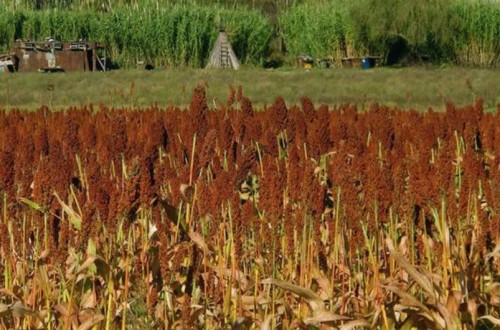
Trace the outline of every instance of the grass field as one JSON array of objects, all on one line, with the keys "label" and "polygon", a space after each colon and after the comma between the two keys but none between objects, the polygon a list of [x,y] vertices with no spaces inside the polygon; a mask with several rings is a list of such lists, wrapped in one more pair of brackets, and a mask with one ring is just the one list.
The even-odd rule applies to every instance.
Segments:
[{"label": "grass field", "polygon": [[227,101],[231,84],[236,90],[239,85],[244,86],[244,93],[259,107],[272,104],[276,96],[281,96],[289,103],[299,103],[302,96],[307,95],[319,103],[333,104],[354,103],[361,109],[375,102],[383,104],[425,110],[429,107],[436,109],[443,109],[445,100],[451,100],[458,105],[472,103],[477,96],[483,98],[485,111],[492,111],[500,101],[500,69],[484,69],[447,67],[443,68],[429,67],[431,68],[378,68],[370,70],[350,69],[315,69],[308,71],[297,69],[276,70],[246,69],[235,71],[190,70],[188,69],[148,71],[131,70],[127,71],[113,71],[105,73],[29,74],[0,75],[0,107],[8,109],[12,108],[35,109],[44,104],[55,109],[90,103],[96,104],[103,103],[115,107],[146,107],[156,103],[161,108],[169,105],[182,106],[189,104],[194,87],[199,83],[204,83],[207,87],[207,96],[211,106]]}]

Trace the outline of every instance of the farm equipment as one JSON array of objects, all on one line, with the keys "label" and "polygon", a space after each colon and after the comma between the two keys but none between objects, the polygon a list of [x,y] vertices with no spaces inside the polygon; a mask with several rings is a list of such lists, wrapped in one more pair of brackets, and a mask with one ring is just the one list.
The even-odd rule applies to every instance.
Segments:
[{"label": "farm equipment", "polygon": [[0,72],[4,71],[15,72],[31,72],[35,71],[44,72],[88,71],[106,71],[106,44],[99,42],[78,41],[72,42],[61,42],[52,38],[48,38],[43,42],[37,42],[18,40],[15,43],[11,54],[7,55],[0,55]]}]

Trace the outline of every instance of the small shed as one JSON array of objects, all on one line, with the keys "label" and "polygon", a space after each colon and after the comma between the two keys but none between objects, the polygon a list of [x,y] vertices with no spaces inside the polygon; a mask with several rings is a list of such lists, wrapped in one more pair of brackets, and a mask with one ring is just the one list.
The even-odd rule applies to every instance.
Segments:
[{"label": "small shed", "polygon": [[211,53],[209,61],[206,67],[209,68],[228,68],[236,70],[239,68],[240,64],[238,59],[229,41],[228,36],[223,27],[219,27],[219,34],[213,49]]}]

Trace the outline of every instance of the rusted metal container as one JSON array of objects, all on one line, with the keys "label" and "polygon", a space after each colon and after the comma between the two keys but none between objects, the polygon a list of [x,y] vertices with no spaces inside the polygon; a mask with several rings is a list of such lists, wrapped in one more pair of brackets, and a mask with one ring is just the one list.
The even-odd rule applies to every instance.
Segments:
[{"label": "rusted metal container", "polygon": [[0,73],[9,73],[14,72],[17,65],[17,59],[15,55],[13,54],[6,54],[4,55],[0,55]]},{"label": "rusted metal container", "polygon": [[44,42],[36,42],[17,40],[14,45],[13,53],[17,60],[15,71],[24,72],[40,71],[47,72],[54,72],[61,71],[65,72],[74,71],[106,71],[106,46],[104,43],[83,41],[69,42],[61,42],[51,38],[47,38]]},{"label": "rusted metal container", "polygon": [[342,66],[345,67],[360,67],[361,65],[361,58],[357,57],[344,57],[346,58],[342,58]]}]

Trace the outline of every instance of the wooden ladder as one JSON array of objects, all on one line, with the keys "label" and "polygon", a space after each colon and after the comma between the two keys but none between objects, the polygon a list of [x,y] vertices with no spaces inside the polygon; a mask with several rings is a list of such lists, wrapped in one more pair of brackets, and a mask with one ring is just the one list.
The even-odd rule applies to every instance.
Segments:
[{"label": "wooden ladder", "polygon": [[222,68],[230,68],[231,66],[229,55],[229,51],[227,43],[225,43],[225,42],[221,44],[221,50],[220,54],[221,58],[221,64]]}]

